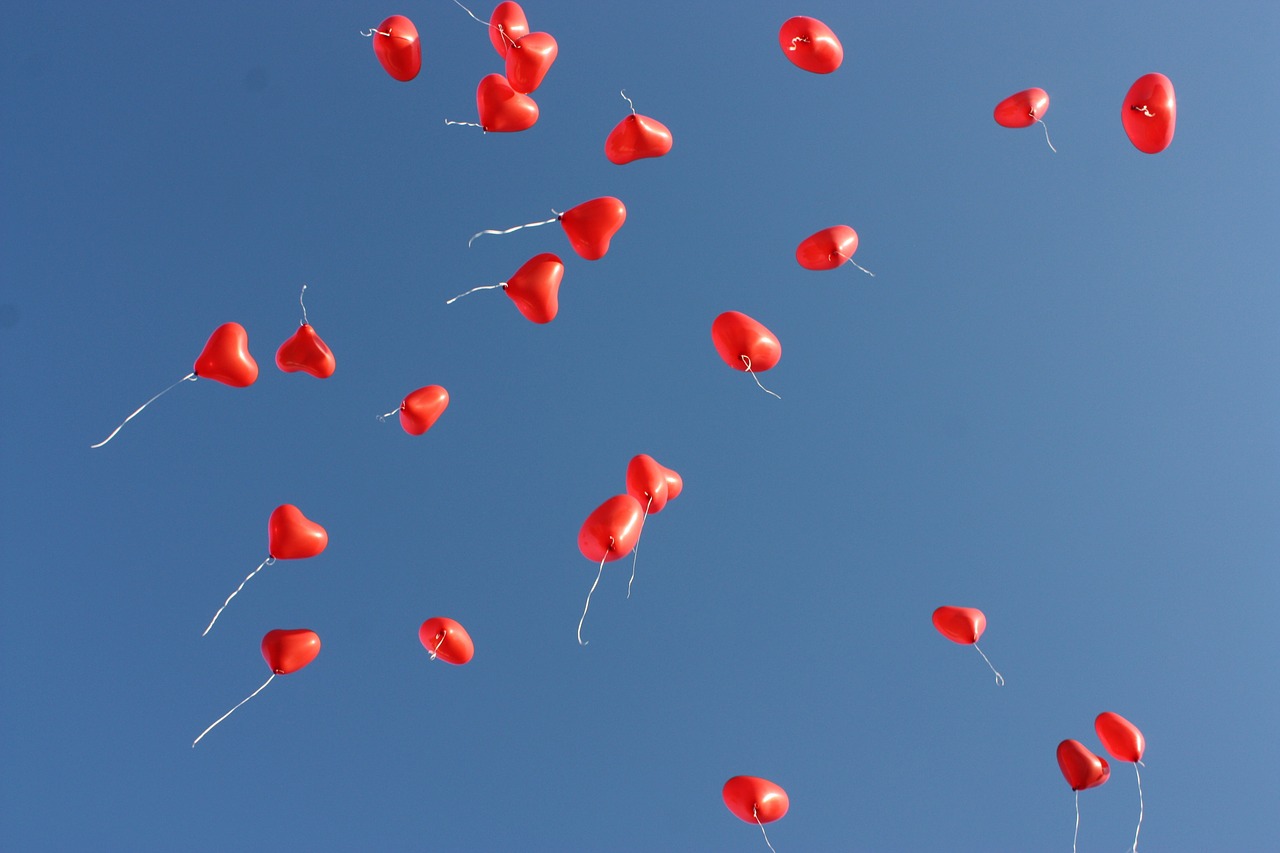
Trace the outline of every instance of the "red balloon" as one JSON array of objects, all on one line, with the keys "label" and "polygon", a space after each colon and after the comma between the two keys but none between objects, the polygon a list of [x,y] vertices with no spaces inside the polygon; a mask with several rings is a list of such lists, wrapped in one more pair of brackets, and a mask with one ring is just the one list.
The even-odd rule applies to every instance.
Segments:
[{"label": "red balloon", "polygon": [[290,674],[303,668],[313,661],[319,653],[321,644],[318,635],[313,631],[305,629],[276,629],[268,632],[263,638],[261,645],[261,652],[272,672],[277,675]]},{"label": "red balloon", "polygon": [[958,644],[975,644],[986,628],[986,618],[982,611],[975,608],[943,606],[935,610],[932,617],[934,627],[948,639]]},{"label": "red balloon", "polygon": [[414,79],[420,71],[421,63],[421,48],[418,31],[415,26],[407,17],[400,15],[391,15],[380,24],[373,36],[373,45],[377,58],[389,75],[395,79],[404,82]]},{"label": "red balloon", "polygon": [[214,380],[233,387],[246,387],[253,384],[258,377],[259,367],[249,352],[247,332],[240,324],[232,322],[219,326],[210,337],[194,365],[193,371],[197,377]]},{"label": "red balloon", "polygon": [[1122,105],[1122,124],[1131,143],[1142,152],[1152,154],[1165,150],[1172,141],[1176,124],[1176,100],[1173,84],[1164,74],[1149,73],[1139,78],[1129,89]]},{"label": "red balloon", "polygon": [[477,108],[480,124],[485,132],[519,132],[531,127],[538,121],[539,109],[533,99],[512,89],[505,76],[498,74],[490,74],[483,78],[477,88]]},{"label": "red balloon", "polygon": [[1140,730],[1125,718],[1113,712],[1102,712],[1095,720],[1095,730],[1108,753],[1117,760],[1135,763],[1141,761],[1145,748],[1145,740]]},{"label": "red balloon", "polygon": [[1003,127],[1012,128],[1025,128],[1042,119],[1049,106],[1049,97],[1045,90],[1038,88],[1030,88],[1011,95],[1000,102],[994,109],[994,120]]},{"label": "red balloon", "polygon": [[1061,742],[1057,749],[1057,759],[1063,776],[1074,792],[1102,785],[1108,780],[1110,772],[1108,763],[1101,757],[1094,754],[1078,741],[1070,739]]},{"label": "red balloon", "polygon": [[786,793],[781,787],[766,779],[750,776],[736,776],[729,779],[722,788],[722,796],[727,807],[736,816],[746,822],[753,824],[763,824],[778,820],[786,814],[789,808],[789,799]]},{"label": "red balloon", "polygon": [[510,45],[506,53],[506,77],[513,90],[518,93],[530,93],[536,90],[554,62],[558,53],[558,46],[554,37],[544,32],[534,32],[523,36]]},{"label": "red balloon", "polygon": [[404,431],[412,435],[421,435],[431,428],[449,405],[449,395],[446,389],[436,384],[417,389],[405,397],[400,408],[400,423]]},{"label": "red balloon", "polygon": [[587,260],[596,260],[604,256],[609,249],[611,238],[624,224],[626,217],[626,208],[618,198],[606,196],[590,200],[571,208],[560,215],[560,222],[575,252]]},{"label": "red balloon", "polygon": [[500,56],[505,57],[511,44],[529,33],[529,27],[525,14],[518,3],[507,0],[495,7],[490,19],[489,39]]},{"label": "red balloon", "polygon": [[303,323],[296,332],[279,347],[276,354],[276,364],[282,371],[289,372],[303,371],[321,379],[332,376],[336,368],[336,361],[331,351],[311,325]]},{"label": "red balloon", "polygon": [[625,557],[635,546],[640,534],[643,507],[632,495],[617,495],[607,500],[589,515],[581,527],[578,537],[578,545],[583,555],[593,562],[611,562]]},{"label": "red balloon", "polygon": [[669,498],[669,482],[667,478],[668,470],[662,466],[652,457],[646,454],[641,454],[632,458],[627,466],[626,479],[627,493],[635,499],[650,514],[658,513],[664,508]]},{"label": "red balloon", "polygon": [[775,335],[756,320],[740,312],[730,311],[721,314],[713,321],[712,330],[713,343],[720,357],[730,366],[737,370],[759,372],[767,371],[777,364],[781,356],[781,346]]},{"label": "red balloon", "polygon": [[683,481],[681,475],[672,469],[664,469],[667,482],[668,501],[674,500],[681,494],[683,487]]},{"label": "red balloon", "polygon": [[271,514],[268,525],[269,555],[276,559],[301,559],[316,556],[324,551],[328,543],[328,534],[324,527],[310,520],[294,505],[286,504],[278,507]]},{"label": "red balloon", "polygon": [[843,47],[832,30],[819,20],[805,16],[796,16],[786,21],[779,31],[779,42],[785,56],[795,65],[804,70],[819,74],[831,73],[841,65],[843,58]]},{"label": "red balloon", "polygon": [[542,253],[525,262],[505,284],[504,290],[524,317],[535,323],[544,324],[554,319],[558,311],[558,290],[564,274],[564,265],[559,257],[550,253]]},{"label": "red balloon", "polygon": [[465,629],[455,620],[444,617],[433,617],[423,622],[419,630],[419,639],[423,646],[441,660],[454,665],[467,664],[474,656],[474,643]]},{"label": "red balloon", "polygon": [[855,254],[858,247],[858,236],[855,230],[846,225],[837,225],[818,231],[801,242],[796,249],[796,258],[799,265],[806,269],[815,270],[825,270],[834,269],[846,263]]},{"label": "red balloon", "polygon": [[671,149],[673,144],[671,132],[665,125],[649,117],[633,113],[623,118],[608,135],[605,144],[606,157],[614,164],[622,165],[639,159],[665,156]]}]

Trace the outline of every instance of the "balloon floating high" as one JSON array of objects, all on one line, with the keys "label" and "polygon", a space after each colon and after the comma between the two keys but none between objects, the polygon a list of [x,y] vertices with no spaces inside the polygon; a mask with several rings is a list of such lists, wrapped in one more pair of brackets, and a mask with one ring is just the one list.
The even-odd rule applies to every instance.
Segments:
[{"label": "balloon floating high", "polygon": [[377,29],[362,34],[372,37],[375,53],[384,70],[397,81],[406,82],[413,80],[421,69],[421,49],[418,31],[415,26],[407,17],[400,15],[392,15],[384,20]]},{"label": "balloon floating high", "polygon": [[850,264],[874,278],[873,273],[857,264],[852,257],[857,250],[859,241],[856,231],[847,225],[836,225],[819,231],[802,240],[796,250],[796,259],[801,267],[811,270],[830,270],[846,264]]},{"label": "balloon floating high", "polygon": [[635,547],[639,537],[643,512],[641,504],[629,494],[613,496],[595,509],[584,522],[578,534],[578,545],[581,552],[588,560],[599,562],[598,574],[589,592],[577,633],[579,645],[586,645],[581,636],[581,629],[588,610],[591,597],[600,580],[605,563],[622,559]]},{"label": "balloon floating high", "polygon": [[471,637],[461,624],[452,619],[444,617],[432,617],[423,622],[419,629],[419,639],[424,648],[429,652],[432,660],[438,659],[454,665],[462,665],[471,661],[474,655],[474,644]]},{"label": "balloon floating high", "polygon": [[1079,827],[1079,791],[1105,784],[1111,772],[1106,761],[1093,753],[1079,741],[1068,739],[1062,741],[1057,748],[1057,760],[1063,776],[1075,794],[1076,821],[1073,842],[1073,851],[1075,850]]},{"label": "balloon floating high", "polygon": [[276,364],[283,372],[305,372],[318,378],[329,378],[336,370],[336,361],[330,349],[307,321],[303,297],[307,286],[303,285],[299,300],[302,307],[303,317],[301,325],[296,332],[279,347],[276,354]]},{"label": "balloon floating high", "polygon": [[1144,809],[1143,797],[1139,768],[1145,749],[1145,740],[1141,731],[1131,722],[1119,714],[1112,712],[1102,712],[1095,718],[1095,730],[1105,749],[1115,760],[1129,762],[1134,766],[1138,789],[1140,810],[1132,848],[1136,853]]},{"label": "balloon floating high", "polygon": [[556,41],[550,34],[543,32],[531,32],[517,39],[509,45],[505,56],[507,81],[515,92],[525,94],[535,91],[540,85],[558,55],[558,46]]},{"label": "balloon floating high", "polygon": [[496,5],[489,22],[489,37],[492,45],[499,55],[505,59],[510,46],[515,42],[530,32],[528,21],[521,6],[511,0],[507,0]]},{"label": "balloon floating high", "polygon": [[477,87],[476,96],[478,123],[446,120],[445,125],[461,125],[479,127],[485,132],[520,132],[532,127],[539,119],[539,109],[535,101],[527,95],[514,90],[504,75],[494,73],[484,76]]},{"label": "balloon floating high", "polygon": [[1174,135],[1176,124],[1176,98],[1172,82],[1164,74],[1148,73],[1136,80],[1128,91],[1123,102],[1121,116],[1124,129],[1131,143],[1140,151],[1150,154],[1160,153],[1168,147]]},{"label": "balloon floating high", "polygon": [[206,734],[265,688],[278,675],[291,674],[305,667],[315,659],[320,650],[320,638],[315,632],[307,629],[274,629],[265,634],[261,643],[261,652],[271,671],[269,678],[256,690],[208,727],[192,743],[193,748]]},{"label": "balloon floating high", "polygon": [[777,364],[781,356],[781,346],[776,336],[762,324],[745,314],[735,311],[728,311],[717,316],[713,322],[711,332],[713,343],[717,352],[724,362],[736,370],[750,373],[761,389],[779,399],[780,395],[765,388],[760,382],[757,373],[767,371]]},{"label": "balloon floating high", "polygon": [[90,448],[99,448],[112,440],[124,426],[158,398],[184,382],[204,378],[209,379],[234,387],[246,387],[253,384],[258,377],[259,367],[249,352],[247,332],[240,324],[232,322],[221,325],[213,332],[194,364],[193,371],[152,397],[121,422],[105,439]]},{"label": "balloon floating high", "polygon": [[1052,146],[1043,117],[1049,106],[1049,97],[1046,91],[1040,88],[1030,88],[1011,95],[996,105],[993,115],[995,122],[1006,128],[1024,128],[1038,122],[1044,127],[1047,143],[1056,154],[1056,149]]},{"label": "balloon floating high", "polygon": [[431,428],[448,407],[450,398],[447,390],[440,385],[430,385],[415,390],[405,397],[398,409],[378,416],[379,421],[384,421],[398,411],[400,424],[405,432],[415,436],[424,434]]},{"label": "balloon floating high", "polygon": [[626,219],[626,207],[618,198],[607,196],[589,200],[556,215],[551,219],[514,226],[503,230],[486,230],[475,233],[468,241],[468,247],[480,236],[487,234],[500,235],[508,234],[518,230],[559,222],[564,230],[574,251],[586,260],[598,260],[608,252],[612,236],[621,228]]},{"label": "balloon floating high", "polygon": [[552,253],[541,253],[524,263],[509,280],[493,285],[481,285],[449,299],[445,304],[451,304],[463,296],[480,290],[502,289],[524,317],[534,323],[543,324],[551,322],[558,312],[558,289],[563,278],[564,266],[560,258]]},{"label": "balloon floating high", "polygon": [[304,559],[316,556],[324,551],[328,543],[328,535],[325,528],[309,519],[295,505],[285,504],[278,507],[271,513],[268,524],[268,557],[248,575],[218,609],[213,618],[202,634],[207,635],[230,602],[262,568],[282,559]]},{"label": "balloon floating high", "polygon": [[673,142],[670,130],[663,124],[655,119],[636,113],[634,106],[623,90],[622,96],[631,106],[631,114],[623,118],[608,135],[605,144],[605,155],[613,164],[622,165],[639,159],[661,157],[670,152]]},{"label": "balloon floating high", "polygon": [[736,776],[729,779],[722,788],[722,797],[726,806],[732,814],[745,822],[759,825],[768,846],[772,849],[763,825],[777,820],[785,816],[789,808],[789,799],[785,791],[778,785],[766,779],[752,776]]},{"label": "balloon floating high", "polygon": [[839,40],[831,29],[821,21],[807,16],[796,16],[784,22],[779,33],[779,43],[784,55],[797,67],[816,74],[828,74],[839,68],[843,59],[843,49]]},{"label": "balloon floating high", "polygon": [[[661,512],[668,502],[678,494],[682,484],[679,474],[659,464],[653,457],[646,454],[641,454],[634,457],[629,461],[626,473],[626,481],[627,493],[634,498],[645,508],[641,521],[641,534],[648,514]],[[628,599],[635,577],[636,561],[638,557],[639,534],[633,552],[633,570],[628,586]],[[673,482],[680,485],[673,487]]]},{"label": "balloon floating high", "polygon": [[997,671],[986,656],[976,644],[985,630],[986,618],[983,612],[975,608],[948,606],[940,606],[933,612],[932,619],[934,626],[944,637],[958,644],[972,645],[987,663],[994,674],[997,685],[1003,686],[1005,681],[1002,675]]}]

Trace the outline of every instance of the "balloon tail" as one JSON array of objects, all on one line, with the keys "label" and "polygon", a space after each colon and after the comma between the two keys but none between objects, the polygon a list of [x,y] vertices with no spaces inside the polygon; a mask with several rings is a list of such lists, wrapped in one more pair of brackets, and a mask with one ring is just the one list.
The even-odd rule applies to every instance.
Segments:
[{"label": "balloon tail", "polygon": [[767,845],[771,851],[776,852],[769,840],[763,824],[760,820],[758,816],[757,806],[753,804],[753,816],[760,827]]},{"label": "balloon tail", "polygon": [[620,93],[623,98],[627,101],[631,109],[632,114],[635,115],[636,111],[633,103],[631,99],[625,95],[625,90],[621,90]]},{"label": "balloon tail", "polygon": [[102,441],[96,444],[91,445],[91,449],[95,449],[100,447],[111,441],[120,430],[131,420],[157,399],[183,382],[196,380],[196,374],[193,372],[182,378],[154,396],[132,413]]},{"label": "balloon tail", "polygon": [[1053,152],[1057,154],[1056,148],[1052,144],[1050,140],[1048,131],[1047,126],[1042,120],[1036,119],[1037,122],[1041,124],[1044,129],[1045,134],[1047,143]]},{"label": "balloon tail", "polygon": [[987,657],[981,650],[975,641],[974,647],[982,657],[994,674],[996,682],[998,686],[1005,686],[1005,678],[996,670]]},{"label": "balloon tail", "polygon": [[757,384],[762,390],[778,399],[781,399],[780,395],[764,387],[761,383],[756,373],[751,368],[751,362],[749,357],[743,354],[741,357],[746,367],[746,371],[750,374]]},{"label": "balloon tail", "polygon": [[1148,107],[1146,105],[1140,106],[1135,105],[1130,108],[1136,111],[1140,112],[1148,117],[1154,117],[1155,114],[1149,111]]},{"label": "balloon tail", "polygon": [[371,37],[376,34],[386,37],[391,37],[390,32],[383,32],[374,28],[367,31],[361,31],[361,35],[367,38]]},{"label": "balloon tail", "polygon": [[218,610],[213,618],[202,634],[201,636],[206,636],[212,628],[223,611],[233,598],[243,589],[247,582],[265,566],[269,565],[275,562],[275,558],[270,556],[246,577]]},{"label": "balloon tail", "polygon": [[1076,812],[1075,833],[1073,837],[1073,853],[1077,853],[1077,847],[1079,823],[1080,818],[1079,805],[1079,791],[1075,790],[1075,808]]},{"label": "balloon tail", "polygon": [[480,290],[495,289],[500,288],[504,289],[508,286],[506,282],[502,282],[495,285],[477,286],[446,301],[446,305],[451,304],[462,297]]},{"label": "balloon tail", "polygon": [[192,748],[210,731],[228,717],[236,710],[255,696],[265,688],[275,677],[274,671],[269,678],[256,690],[226,713],[202,732],[193,742]]},{"label": "balloon tail", "polygon": [[1133,853],[1137,853],[1138,843],[1138,836],[1140,832],[1144,809],[1143,802],[1143,798],[1140,774],[1138,770],[1138,765],[1142,763],[1140,761],[1134,763],[1140,802],[1140,813],[1132,849]]},{"label": "balloon tail", "polygon": [[868,275],[875,278],[875,274],[866,269],[849,257],[837,251],[832,253],[839,257],[844,258],[846,262],[852,265]]},{"label": "balloon tail", "polygon": [[797,44],[801,43],[810,44],[810,39],[806,37],[794,37],[791,44],[788,48],[788,51],[795,51],[797,48]]},{"label": "balloon tail", "polygon": [[391,417],[399,412],[403,406],[403,403],[402,406],[395,409],[390,412],[377,416],[377,420],[380,422],[385,422],[387,418]]},{"label": "balloon tail", "polygon": [[560,219],[560,215],[557,214],[554,218],[543,221],[534,222],[516,226],[503,230],[484,230],[473,235],[468,241],[468,247],[470,247],[474,240],[480,236],[485,234],[502,235],[508,234],[521,229],[529,227],[535,227],[553,223]]},{"label": "balloon tail", "polygon": [[[607,551],[605,557],[602,557],[597,576],[591,588],[587,597],[582,616],[579,623],[577,634],[577,638],[580,645],[584,646],[589,643],[582,640],[581,633],[582,626],[588,611],[591,597],[598,584],[602,574],[604,562],[608,552]],[[611,548],[612,546],[612,536],[611,538]]]},{"label": "balloon tail", "polygon": [[652,503],[652,496],[650,496],[645,508],[645,510],[641,525],[640,534],[638,534],[636,543],[633,549],[633,569],[631,577],[628,584],[627,598],[630,599],[632,585],[634,581],[636,573],[636,563],[638,559],[638,549],[645,521],[647,520],[647,515]]},{"label": "balloon tail", "polygon": [[308,321],[307,316],[304,299],[305,292],[307,288],[307,284],[303,284],[300,294],[299,300],[303,315],[303,325],[308,325]]},{"label": "balloon tail", "polygon": [[451,125],[467,126],[480,128],[484,130],[483,124],[445,119],[444,122],[446,126]]},{"label": "balloon tail", "polygon": [[437,659],[439,650],[447,636],[447,631],[441,631],[439,635],[439,640],[434,648],[430,652],[430,660],[433,661]]}]

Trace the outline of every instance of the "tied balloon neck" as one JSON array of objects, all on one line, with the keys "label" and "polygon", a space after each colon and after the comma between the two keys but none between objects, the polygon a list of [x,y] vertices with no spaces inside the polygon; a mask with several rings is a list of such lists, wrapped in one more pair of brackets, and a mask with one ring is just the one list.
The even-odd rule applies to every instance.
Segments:
[{"label": "tied balloon neck", "polygon": [[1141,106],[1135,105],[1131,106],[1132,110],[1139,112],[1148,117],[1155,117],[1155,114],[1149,111],[1148,107],[1145,104]]},{"label": "tied balloon neck", "polygon": [[792,39],[792,43],[788,49],[790,51],[794,51],[797,49],[797,45],[801,43],[808,44],[810,43],[810,38],[798,36]]}]

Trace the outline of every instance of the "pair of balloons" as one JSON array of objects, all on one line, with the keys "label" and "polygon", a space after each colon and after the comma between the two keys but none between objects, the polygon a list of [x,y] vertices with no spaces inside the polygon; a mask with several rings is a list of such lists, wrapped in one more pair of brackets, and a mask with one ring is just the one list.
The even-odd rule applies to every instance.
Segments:
[{"label": "pair of balloons", "polygon": [[684,483],[678,473],[661,465],[651,456],[642,453],[629,461],[626,479],[627,493],[611,497],[590,513],[580,529],[578,537],[579,548],[584,557],[593,562],[611,562],[624,558],[637,544],[644,517],[651,512],[656,513],[681,493]]},{"label": "pair of balloons", "polygon": [[779,43],[784,55],[797,67],[816,74],[828,74],[839,68],[843,59],[843,49],[839,40],[831,29],[821,21],[807,16],[798,16],[788,19],[780,28]]},{"label": "pair of balloons", "polygon": [[433,617],[424,621],[420,627],[418,634],[420,642],[430,654],[432,659],[438,658],[450,664],[461,665],[468,663],[474,656],[474,644],[470,636],[460,623],[447,617]]},{"label": "pair of balloons", "polygon": [[[1105,759],[1093,753],[1078,741],[1069,739],[1060,742],[1057,753],[1058,761],[1063,776],[1074,791],[1100,786],[1109,779],[1110,769]],[[1113,759],[1138,764],[1145,753],[1145,740],[1140,730],[1131,722],[1115,712],[1104,712],[1095,717],[1095,730],[1105,749]]]},{"label": "pair of balloons", "polygon": [[468,242],[468,246],[483,234],[503,235],[519,230],[558,222],[562,227],[574,251],[585,260],[598,260],[608,253],[612,238],[626,221],[626,207],[620,199],[610,196],[605,196],[583,202],[548,220],[519,225],[503,230],[486,229],[473,235]]},{"label": "pair of balloons", "polygon": [[[1148,73],[1136,80],[1125,95],[1121,113],[1122,125],[1129,140],[1140,151],[1150,154],[1161,153],[1171,144],[1176,126],[1176,95],[1172,84],[1167,76],[1157,73]],[[1049,95],[1042,88],[1030,88],[1014,94],[998,103],[994,111],[994,120],[1003,127],[1022,128],[1041,121],[1049,106]]]},{"label": "pair of balloons", "polygon": [[495,49],[505,61],[505,76],[514,93],[526,94],[536,91],[558,55],[558,44],[550,34],[543,32],[530,32],[529,24],[523,10],[518,3],[507,0],[495,8],[490,19],[489,38]]}]

